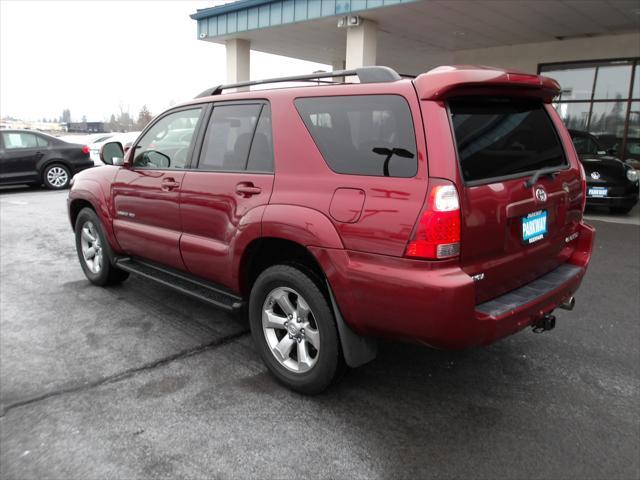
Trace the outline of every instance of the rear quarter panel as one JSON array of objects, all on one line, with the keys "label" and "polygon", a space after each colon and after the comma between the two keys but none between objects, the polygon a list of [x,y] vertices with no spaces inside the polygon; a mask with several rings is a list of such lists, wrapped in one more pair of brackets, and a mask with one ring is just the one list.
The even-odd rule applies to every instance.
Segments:
[{"label": "rear quarter panel", "polygon": [[[414,89],[410,81],[402,81],[389,84],[361,85],[340,85],[307,89],[291,89],[275,93],[271,96],[276,172],[271,204],[294,205],[317,211],[327,218],[339,235],[345,249],[397,256],[402,256],[418,215],[423,205],[427,187],[427,157],[421,111]],[[329,168],[295,107],[295,98],[350,95],[368,95],[385,94],[401,95],[408,103],[412,114],[416,139],[418,171],[414,178],[375,177],[371,176],[338,174]],[[337,189],[361,190],[365,194],[364,202],[356,198],[357,206],[347,204],[334,206],[334,211],[348,211],[354,208],[361,209],[360,215],[354,214],[355,221],[344,221],[331,215],[331,202]]]}]

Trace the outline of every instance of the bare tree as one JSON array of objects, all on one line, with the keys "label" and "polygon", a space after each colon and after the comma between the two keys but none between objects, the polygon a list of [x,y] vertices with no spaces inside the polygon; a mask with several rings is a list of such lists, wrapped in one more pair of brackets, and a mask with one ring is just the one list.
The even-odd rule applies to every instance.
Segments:
[{"label": "bare tree", "polygon": [[138,130],[142,130],[152,119],[153,117],[151,113],[146,105],[143,105],[139,113],[136,125]]}]

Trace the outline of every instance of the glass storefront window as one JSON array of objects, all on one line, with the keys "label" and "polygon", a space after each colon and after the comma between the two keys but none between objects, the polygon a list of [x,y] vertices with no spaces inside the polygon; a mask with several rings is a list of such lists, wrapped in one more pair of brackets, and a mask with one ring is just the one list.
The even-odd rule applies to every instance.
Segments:
[{"label": "glass storefront window", "polygon": [[568,70],[552,70],[541,72],[545,76],[553,78],[559,82],[562,88],[562,92],[559,100],[590,100],[592,91],[596,67],[590,67],[588,68],[579,68]]},{"label": "glass storefront window", "polygon": [[616,100],[627,99],[629,94],[629,89],[631,78],[632,65],[616,65],[612,66],[599,67],[594,94],[594,99],[603,99]]},{"label": "glass storefront window", "polygon": [[625,152],[623,156],[625,160],[629,161],[637,167],[635,168],[640,168],[640,101],[635,101],[631,103],[629,118],[628,132],[626,140]]},{"label": "glass storefront window", "polygon": [[553,105],[569,129],[584,131],[594,134],[607,149],[613,149],[619,158],[640,166],[640,58],[609,61],[593,61],[543,65],[539,67],[540,74],[557,79],[561,86],[561,93],[554,101]]},{"label": "glass storefront window", "polygon": [[624,134],[624,130],[627,102],[608,102],[604,103],[594,103],[589,126],[590,132],[596,135],[611,135],[622,138]]},{"label": "glass storefront window", "polygon": [[558,103],[555,107],[567,127],[567,128],[582,131],[587,129],[590,106],[590,102],[578,102],[576,103]]}]

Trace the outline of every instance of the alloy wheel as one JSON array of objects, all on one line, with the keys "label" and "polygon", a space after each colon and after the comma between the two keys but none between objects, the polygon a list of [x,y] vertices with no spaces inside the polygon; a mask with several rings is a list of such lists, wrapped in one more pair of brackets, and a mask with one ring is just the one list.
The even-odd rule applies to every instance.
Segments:
[{"label": "alloy wheel", "polygon": [[54,166],[48,170],[47,175],[47,180],[49,184],[55,187],[61,187],[65,185],[68,181],[68,175],[67,171],[63,168],[58,166]]},{"label": "alloy wheel", "polygon": [[262,318],[263,332],[269,349],[279,363],[289,370],[296,373],[303,373],[312,369],[317,362],[320,349],[320,335],[314,315],[305,299],[296,291],[287,287],[278,287],[268,294],[263,305]]},{"label": "alloy wheel", "polygon": [[83,224],[81,232],[81,246],[83,258],[87,267],[92,273],[97,274],[101,271],[103,263],[103,252],[99,236],[96,228],[92,221],[88,221]]}]

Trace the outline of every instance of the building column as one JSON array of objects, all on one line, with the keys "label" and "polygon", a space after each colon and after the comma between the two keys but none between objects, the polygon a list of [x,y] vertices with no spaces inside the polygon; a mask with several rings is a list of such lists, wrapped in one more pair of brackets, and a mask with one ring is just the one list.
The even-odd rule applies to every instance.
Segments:
[{"label": "building column", "polygon": [[236,83],[250,80],[250,41],[242,39],[232,39],[225,42],[226,49],[227,83]]},{"label": "building column", "polygon": [[360,25],[347,28],[346,55],[346,69],[352,69],[364,66],[371,66],[376,65],[377,31],[377,25],[372,21],[361,19]]}]

